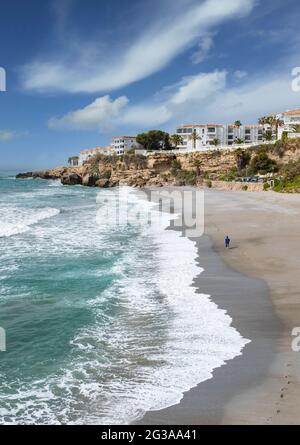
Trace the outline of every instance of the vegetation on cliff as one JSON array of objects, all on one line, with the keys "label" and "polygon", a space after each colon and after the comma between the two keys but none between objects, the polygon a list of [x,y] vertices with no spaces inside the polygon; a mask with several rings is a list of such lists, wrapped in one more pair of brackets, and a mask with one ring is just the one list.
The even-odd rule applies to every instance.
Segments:
[{"label": "vegetation on cliff", "polygon": [[[151,153],[146,156],[129,152],[122,156],[110,156],[98,155],[90,159],[83,167],[63,167],[41,172],[31,172],[18,176],[22,178],[29,177],[47,179],[60,179],[64,185],[80,184],[88,186],[111,187],[122,185],[141,187],[147,186],[180,185],[212,186],[216,183],[237,184],[247,178],[259,175],[264,182],[264,190],[272,189],[279,192],[300,192],[300,140],[294,139],[250,148],[246,150],[221,150],[213,149],[209,151],[202,152],[184,153],[175,151],[171,152]],[[163,133],[159,137],[164,138]],[[261,190],[263,185],[259,184]]]}]

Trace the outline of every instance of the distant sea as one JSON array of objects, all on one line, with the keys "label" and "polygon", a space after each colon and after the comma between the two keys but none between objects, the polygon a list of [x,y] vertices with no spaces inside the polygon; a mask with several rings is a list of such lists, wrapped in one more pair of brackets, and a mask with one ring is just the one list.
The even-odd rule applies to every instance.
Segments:
[{"label": "distant sea", "polygon": [[[140,200],[132,190],[126,187],[107,190],[62,186],[58,181],[16,180],[12,174],[2,173],[0,179],[0,326],[6,330],[7,352],[0,352],[0,424],[107,424],[128,423],[141,418],[148,410],[155,410],[179,403],[185,391],[212,376],[212,371],[240,353],[246,342],[232,326],[230,317],[215,305],[209,296],[198,293],[191,283],[202,270],[196,265],[197,248],[195,243],[172,230],[165,230],[169,225],[170,215],[158,213],[148,202]],[[142,215],[151,212],[152,224],[145,223],[142,219],[122,219],[122,211],[118,223],[113,210],[116,199],[128,204],[134,215],[137,211]]]}]

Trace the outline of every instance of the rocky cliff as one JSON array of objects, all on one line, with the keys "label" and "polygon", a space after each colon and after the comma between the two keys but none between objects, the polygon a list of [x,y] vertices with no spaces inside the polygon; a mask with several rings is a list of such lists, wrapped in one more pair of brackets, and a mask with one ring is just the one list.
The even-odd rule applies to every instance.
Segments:
[{"label": "rocky cliff", "polygon": [[[236,150],[213,150],[208,152],[182,153],[160,153],[147,156],[135,155],[125,155],[121,157],[113,156],[98,156],[93,158],[82,167],[60,167],[46,171],[22,173],[16,176],[21,179],[26,178],[60,179],[63,184],[68,185],[80,184],[92,187],[112,187],[120,185],[126,185],[136,187],[174,185],[201,185],[206,184],[220,186],[219,182],[221,178],[237,166]],[[300,158],[300,141],[284,145],[271,145],[267,148],[269,156],[281,164]],[[255,156],[257,149],[249,149],[251,157]]]},{"label": "rocky cliff", "polygon": [[235,165],[235,157],[233,152],[225,152],[211,151],[213,152],[186,154],[156,154],[145,157],[138,155],[124,156],[121,158],[111,156],[94,158],[81,167],[60,167],[44,171],[21,173],[16,177],[19,179],[31,178],[52,179],[60,179],[63,184],[69,185],[80,184],[88,186],[111,187],[121,185],[126,185],[140,187],[148,185],[178,185],[202,183],[205,175],[217,175],[228,170]]}]

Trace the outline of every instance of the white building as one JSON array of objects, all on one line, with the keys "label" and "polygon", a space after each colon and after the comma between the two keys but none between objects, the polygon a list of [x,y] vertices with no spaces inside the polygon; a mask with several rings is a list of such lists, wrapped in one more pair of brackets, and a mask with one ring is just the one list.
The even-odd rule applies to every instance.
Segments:
[{"label": "white building", "polygon": [[136,142],[136,136],[116,136],[112,138],[112,143],[111,145],[113,150],[115,154],[120,155],[122,155],[132,149],[136,149],[141,148],[141,145]]},{"label": "white building", "polygon": [[108,147],[97,147],[92,149],[84,150],[80,151],[78,165],[81,166],[88,160],[96,155],[112,155],[113,153],[112,147],[110,146],[106,146]]},{"label": "white building", "polygon": [[300,125],[300,109],[292,109],[294,110],[290,110],[276,114],[276,118],[282,120],[284,124],[278,128],[278,139],[281,139],[282,137],[283,132],[287,132],[289,133],[289,137],[300,137],[299,133],[295,133],[293,126],[296,125]]},{"label": "white building", "polygon": [[221,124],[199,124],[195,125],[191,124],[192,125],[182,125],[177,127],[176,134],[181,136],[183,140],[183,144],[177,147],[181,149],[195,149],[204,151],[213,146],[224,146],[233,145],[236,140],[240,139],[245,143],[252,143],[261,142],[263,139],[263,126],[259,125],[243,125],[239,127],[238,126]]}]

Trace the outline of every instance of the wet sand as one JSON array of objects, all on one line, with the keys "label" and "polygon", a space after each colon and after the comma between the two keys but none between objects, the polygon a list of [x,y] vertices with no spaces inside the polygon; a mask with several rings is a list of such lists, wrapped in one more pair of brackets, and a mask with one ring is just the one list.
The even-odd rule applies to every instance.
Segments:
[{"label": "wet sand", "polygon": [[[299,227],[300,195],[281,195],[270,192],[256,193],[208,190],[205,193],[205,235],[198,238],[199,265],[206,270],[197,277],[194,284],[200,292],[209,294],[214,302],[227,311],[233,320],[233,325],[242,336],[252,340],[244,349],[242,354],[214,371],[213,378],[200,384],[185,394],[180,404],[163,410],[148,413],[139,423],[144,424],[191,424],[200,425],[223,424],[300,424],[300,353],[294,352],[291,347],[293,327],[300,326],[300,231]],[[228,234],[233,241],[230,250],[224,249],[224,237]]]}]

